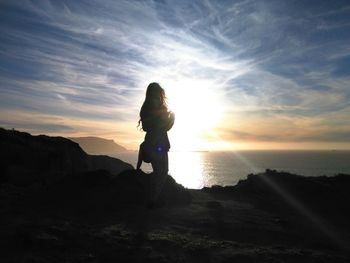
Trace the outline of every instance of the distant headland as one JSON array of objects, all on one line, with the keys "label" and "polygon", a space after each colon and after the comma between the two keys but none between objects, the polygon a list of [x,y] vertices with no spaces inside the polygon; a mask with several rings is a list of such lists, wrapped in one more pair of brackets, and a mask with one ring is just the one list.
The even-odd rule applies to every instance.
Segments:
[{"label": "distant headland", "polygon": [[99,137],[87,136],[89,137],[66,137],[69,139],[79,144],[82,149],[89,154],[106,154],[120,152],[126,151],[128,150],[124,147],[116,143],[114,140],[101,138]]}]

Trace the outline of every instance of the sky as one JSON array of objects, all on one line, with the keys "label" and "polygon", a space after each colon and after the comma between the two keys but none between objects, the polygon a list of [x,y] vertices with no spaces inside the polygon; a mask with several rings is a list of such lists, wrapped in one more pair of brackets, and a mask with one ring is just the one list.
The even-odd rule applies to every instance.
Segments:
[{"label": "sky", "polygon": [[1,0],[0,8],[0,126],[38,134],[69,137],[84,136],[97,136],[114,140],[129,149],[137,149],[145,134],[136,127],[146,88],[150,82],[159,82],[167,93],[169,108],[175,112],[176,118],[175,124],[169,135],[173,150],[301,149],[350,149],[350,1],[266,1],[260,0],[232,1],[119,1],[106,0],[48,1],[42,0],[26,1]]}]

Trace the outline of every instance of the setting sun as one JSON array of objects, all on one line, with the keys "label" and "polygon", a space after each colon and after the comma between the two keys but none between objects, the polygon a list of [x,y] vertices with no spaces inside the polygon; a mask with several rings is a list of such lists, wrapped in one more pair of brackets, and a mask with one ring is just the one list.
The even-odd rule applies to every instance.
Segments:
[{"label": "setting sun", "polygon": [[170,133],[174,142],[175,150],[200,150],[207,149],[208,143],[206,139],[208,135],[212,136],[215,127],[222,116],[223,110],[223,104],[220,100],[219,95],[214,92],[208,85],[200,81],[187,81],[176,84],[177,86],[167,88],[168,103],[170,110],[174,111],[176,116],[176,123]]}]

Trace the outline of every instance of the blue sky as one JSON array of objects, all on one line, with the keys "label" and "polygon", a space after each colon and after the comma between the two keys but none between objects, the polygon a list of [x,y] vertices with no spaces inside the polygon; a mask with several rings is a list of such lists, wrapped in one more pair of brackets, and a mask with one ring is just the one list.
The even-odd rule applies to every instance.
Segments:
[{"label": "blue sky", "polygon": [[[196,106],[196,100],[201,100],[208,104],[212,103],[201,97],[201,88],[206,89],[220,107],[220,117],[212,127],[198,136],[217,145],[223,145],[217,141],[224,141],[226,148],[283,147],[287,145],[298,148],[350,148],[350,1],[100,1],[0,1],[0,125],[7,128],[14,128],[34,133],[69,136],[95,135],[114,139],[130,148],[136,147],[143,135],[135,128],[147,83],[158,80],[169,93],[169,102],[173,93],[185,99],[189,89],[197,88],[199,98],[191,98],[195,107],[202,107],[204,103]],[[172,135],[181,134],[180,129],[191,128],[182,123]],[[173,111],[179,111],[179,105]]]}]

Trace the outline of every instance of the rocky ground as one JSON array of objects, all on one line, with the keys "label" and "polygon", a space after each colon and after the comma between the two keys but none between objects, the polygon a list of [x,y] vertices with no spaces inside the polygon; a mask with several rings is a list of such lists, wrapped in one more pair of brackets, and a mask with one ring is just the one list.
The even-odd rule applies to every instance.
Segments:
[{"label": "rocky ground", "polygon": [[188,190],[179,185],[169,176],[161,198],[162,202],[152,209],[147,208],[149,192],[149,175],[131,170],[123,173],[116,177],[111,177],[107,171],[101,170],[67,178],[51,186],[36,184],[24,187],[6,183],[0,184],[0,254],[1,262],[350,262],[349,247],[349,195],[350,176],[345,176],[309,178],[267,170],[265,174],[251,175],[247,179],[232,187],[215,186],[198,190]]},{"label": "rocky ground", "polygon": [[131,165],[111,157],[86,154],[79,145],[63,137],[35,136],[20,131],[0,129],[0,262],[184,262],[350,262],[350,223],[350,175],[308,178],[292,174],[268,170],[263,174],[249,176],[235,186],[215,186],[198,190],[185,189],[168,176],[159,202],[150,210],[149,203],[152,175],[134,171]]}]

